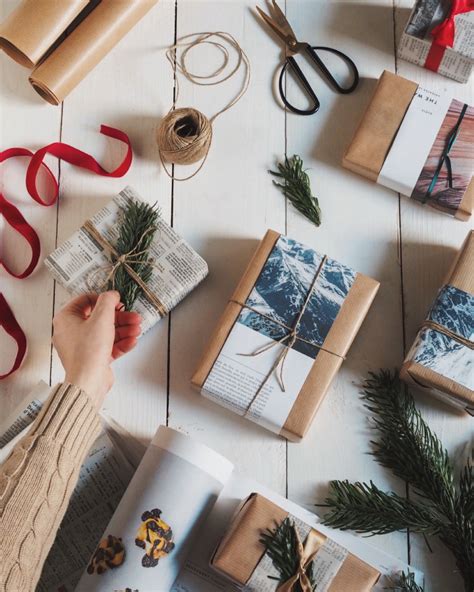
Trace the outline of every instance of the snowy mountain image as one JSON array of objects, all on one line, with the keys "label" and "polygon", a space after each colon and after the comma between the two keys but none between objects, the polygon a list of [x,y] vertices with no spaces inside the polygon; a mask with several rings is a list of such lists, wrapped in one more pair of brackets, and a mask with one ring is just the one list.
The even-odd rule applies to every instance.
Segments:
[{"label": "snowy mountain image", "polygon": [[[474,350],[432,328],[425,328],[420,331],[412,350],[412,360],[474,391]],[[455,333],[472,341],[474,337],[474,296],[451,285],[447,285],[440,292],[428,316],[428,320],[435,322]]]},{"label": "snowy mountain image", "polygon": [[[323,258],[321,254],[289,238],[281,236],[272,250],[246,303],[259,313],[244,307],[238,318],[239,322],[273,339],[277,340],[288,334],[288,330],[269,319],[275,319],[289,327],[293,326],[303,306],[309,290]],[[356,272],[336,261],[328,258],[320,271],[311,296],[298,328],[298,335],[314,344],[322,345],[355,279]],[[319,349],[300,340],[295,340],[294,349],[313,358],[317,356]]]}]

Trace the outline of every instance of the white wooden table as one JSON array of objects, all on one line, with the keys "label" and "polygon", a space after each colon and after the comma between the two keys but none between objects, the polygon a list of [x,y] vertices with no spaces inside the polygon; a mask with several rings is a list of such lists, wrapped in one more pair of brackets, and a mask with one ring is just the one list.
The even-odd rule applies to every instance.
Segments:
[{"label": "white wooden table", "polygon": [[[58,207],[42,208],[26,196],[23,167],[12,163],[3,166],[4,190],[40,233],[44,256],[128,183],[151,202],[158,201],[164,216],[209,262],[210,278],[141,341],[135,351],[115,365],[116,381],[105,410],[142,441],[148,441],[160,423],[165,423],[203,441],[229,457],[242,471],[307,507],[324,501],[329,479],[374,480],[378,485],[405,493],[405,486],[368,457],[370,429],[356,386],[370,369],[398,366],[470,225],[456,221],[341,169],[340,162],[379,75],[385,68],[435,88],[449,88],[459,98],[472,101],[472,86],[461,85],[401,61],[394,56],[395,40],[407,18],[410,0],[346,1],[286,1],[287,12],[298,36],[315,44],[334,46],[351,55],[360,68],[361,85],[352,96],[336,95],[314,74],[322,106],[318,114],[307,118],[284,112],[272,95],[273,74],[281,57],[280,48],[253,15],[253,2],[241,0],[163,0],[58,108],[45,104],[27,84],[27,72],[4,55],[0,56],[1,147],[23,146],[35,149],[58,139],[90,151],[108,167],[120,160],[122,148],[98,135],[101,122],[120,128],[130,134],[135,152],[135,164],[124,179],[107,179],[50,161],[60,178],[61,195]],[[190,387],[190,377],[213,328],[256,245],[268,227],[285,233],[381,281],[381,290],[305,441],[292,445],[198,396]],[[177,37],[194,31],[229,31],[242,43],[252,62],[252,83],[246,96],[235,108],[216,120],[214,142],[207,164],[198,176],[185,183],[171,182],[159,164],[154,127],[173,102],[173,78],[163,50]],[[19,282],[0,270],[0,285],[28,336],[29,352],[21,370],[0,384],[2,414],[41,379],[54,383],[62,379],[62,371],[51,345],[51,317],[69,298],[40,265],[32,277]],[[420,537],[399,533],[373,539],[373,543],[426,571],[429,592],[452,592],[463,589],[452,560],[435,540],[432,555]],[[295,211],[272,185],[267,169],[285,153],[302,155],[322,207],[324,222],[318,229]],[[437,402],[417,397],[426,418],[454,455],[472,434],[473,422]],[[228,84],[205,89],[182,83],[179,106],[193,105],[211,116],[236,92],[237,79]],[[19,267],[27,260],[27,249],[9,228],[1,227],[0,247]],[[0,372],[10,365],[14,350],[8,336],[0,331]],[[9,12],[18,0],[0,0],[3,16]]]}]

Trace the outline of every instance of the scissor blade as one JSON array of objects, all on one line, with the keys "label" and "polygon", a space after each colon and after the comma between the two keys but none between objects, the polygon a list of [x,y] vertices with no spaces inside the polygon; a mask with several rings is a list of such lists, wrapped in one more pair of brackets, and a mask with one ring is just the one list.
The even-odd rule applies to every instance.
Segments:
[{"label": "scissor blade", "polygon": [[257,6],[256,5],[256,9],[262,18],[266,23],[274,32],[287,46],[288,42],[287,36],[272,19]]},{"label": "scissor blade", "polygon": [[286,36],[291,36],[295,42],[297,41],[296,37],[285,15],[278,5],[276,0],[272,0],[273,10],[273,16],[276,21],[283,32],[284,32]]}]

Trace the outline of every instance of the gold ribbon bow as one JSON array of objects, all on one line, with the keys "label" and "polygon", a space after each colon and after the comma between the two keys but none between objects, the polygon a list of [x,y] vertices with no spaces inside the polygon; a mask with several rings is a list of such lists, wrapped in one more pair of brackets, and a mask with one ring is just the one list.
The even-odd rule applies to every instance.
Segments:
[{"label": "gold ribbon bow", "polygon": [[113,288],[115,276],[119,268],[123,267],[129,275],[141,289],[152,305],[157,309],[161,316],[166,316],[168,312],[166,308],[131,266],[132,263],[142,262],[138,257],[146,252],[137,250],[146,234],[145,232],[136,246],[129,253],[120,254],[110,242],[100,234],[89,219],[84,223],[83,227],[91,237],[96,242],[115,259],[115,262],[111,262],[95,271],[101,271],[105,269],[109,269],[109,273],[103,283],[104,287],[111,279]]},{"label": "gold ribbon bow", "polygon": [[309,567],[324,541],[325,537],[319,533],[312,529],[309,533],[303,546],[296,528],[293,524],[294,531],[297,541],[298,565],[297,570],[293,576],[283,583],[277,588],[277,592],[293,592],[297,583],[300,585],[302,592],[313,592],[313,588],[309,578],[306,573]]}]

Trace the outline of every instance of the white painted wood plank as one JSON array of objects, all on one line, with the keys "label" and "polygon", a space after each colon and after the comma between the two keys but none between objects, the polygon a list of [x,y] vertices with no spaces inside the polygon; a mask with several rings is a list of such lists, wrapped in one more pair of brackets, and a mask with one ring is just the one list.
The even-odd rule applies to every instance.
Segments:
[{"label": "white painted wood plank", "polygon": [[[160,169],[155,139],[155,129],[158,119],[165,111],[172,95],[172,84],[161,58],[161,46],[172,42],[174,25],[174,2],[165,0],[159,3],[86,78],[64,102],[63,141],[91,152],[107,168],[115,167],[124,154],[124,149],[118,141],[106,139],[99,134],[100,124],[104,123],[123,130],[130,136],[135,154],[134,162],[127,176],[117,179],[103,178],[63,163],[61,174],[61,203],[59,213],[58,244],[65,240],[87,218],[96,212],[126,185],[131,185],[150,203],[159,202],[165,220],[170,220],[170,181]],[[105,409],[131,433],[143,440],[149,439],[159,424],[166,420],[167,374],[167,319],[143,337],[135,350],[114,364],[116,379],[112,392],[105,402]],[[64,290],[56,287],[56,310],[69,298]],[[54,379],[60,380],[62,371],[55,362]]]},{"label": "white painted wood plank", "polygon": [[[343,169],[341,163],[343,153],[350,141],[378,77],[385,68],[393,69],[393,19],[391,2],[361,4],[357,2],[287,2],[287,14],[297,36],[316,45],[328,45],[347,53],[359,67],[361,78],[360,87],[352,95],[337,95],[320,77],[309,62],[300,61],[320,99],[321,107],[317,114],[305,117],[287,113],[287,153],[301,155],[311,177],[314,194],[319,198],[323,214],[323,223],[318,229],[288,204],[288,235],[299,240],[381,282],[379,293],[341,369],[329,391],[305,440],[300,444],[289,444],[288,461],[289,497],[306,505],[323,503],[330,479],[348,479],[352,481],[373,481],[383,488],[394,488],[403,494],[404,484],[396,481],[368,455],[371,435],[366,412],[359,397],[359,386],[369,370],[397,365],[402,357],[402,327],[400,273],[398,254],[398,199],[391,192]],[[406,535],[398,534],[372,539],[373,543],[406,561],[407,557]]]},{"label": "white painted wood plank", "polygon": [[[23,367],[11,377],[0,382],[0,417],[4,415],[41,380],[49,381],[53,282],[40,264],[30,278],[23,280],[13,279],[0,266],[0,287],[27,336],[28,350]],[[29,148],[33,150],[58,139],[60,130],[60,110],[53,110],[42,101],[28,84],[28,71],[14,62],[2,52],[0,58],[0,149],[17,146]],[[54,244],[56,221],[56,207],[41,207],[29,197],[25,187],[25,174],[27,159],[14,158],[0,165],[0,191],[21,210],[22,214],[36,230],[41,240],[43,254],[49,251]],[[27,243],[5,223],[4,219],[0,216],[0,251],[17,271],[24,269],[30,258],[30,249]],[[16,354],[16,345],[0,328],[0,374],[9,369]],[[10,12],[18,2],[11,0],[6,0],[0,4],[0,21]],[[51,169],[57,173],[57,167],[53,160]]]},{"label": "white painted wood plank", "polygon": [[[473,225],[473,221],[461,222],[444,215],[427,206],[422,205],[403,197],[401,203],[404,310],[405,314],[406,348],[410,347],[418,329],[443,282],[457,250]],[[473,420],[466,414],[459,414],[451,408],[430,398],[414,393],[418,404],[430,425],[439,436],[450,453],[456,455],[473,435]],[[463,590],[461,579],[455,572],[454,562],[442,545],[433,540],[433,554],[429,552],[422,538],[413,534],[411,538],[411,553],[413,562],[427,573],[427,590],[438,592]],[[473,83],[461,84],[401,60],[397,60],[397,73],[434,90],[447,89],[454,97],[472,104],[473,100]],[[399,37],[408,17],[411,1],[398,0],[396,13],[397,35]]]},{"label": "white painted wood plank", "polygon": [[[215,121],[213,145],[207,162],[198,176],[184,183],[174,183],[174,225],[209,262],[210,275],[203,285],[173,313],[171,323],[170,425],[181,429],[209,444],[232,460],[240,470],[282,493],[286,490],[286,443],[274,435],[204,399],[190,387],[190,378],[212,331],[257,244],[269,227],[284,231],[284,204],[272,187],[265,169],[284,148],[284,113],[273,103],[270,70],[278,59],[279,49],[262,29],[250,9],[255,3],[231,0],[216,2],[178,0],[178,36],[203,31],[226,31],[233,34],[248,54],[252,67],[252,79],[248,94],[233,108]],[[209,88],[195,87],[183,81],[178,106],[194,106],[211,116],[231,98],[239,87],[236,78],[226,84]],[[216,62],[216,53],[200,47],[189,62],[201,72],[209,71]]]}]

